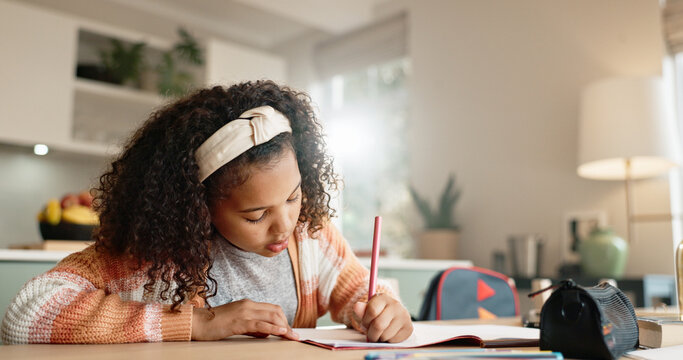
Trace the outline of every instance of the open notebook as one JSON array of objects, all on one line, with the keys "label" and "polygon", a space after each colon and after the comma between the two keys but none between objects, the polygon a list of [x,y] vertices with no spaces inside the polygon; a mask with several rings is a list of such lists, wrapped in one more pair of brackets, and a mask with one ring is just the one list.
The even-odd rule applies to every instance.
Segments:
[{"label": "open notebook", "polygon": [[352,329],[312,329],[300,328],[294,329],[299,335],[300,341],[334,350],[368,349],[413,348],[436,344],[456,340],[461,340],[469,344],[474,343],[482,347],[538,346],[539,340],[539,329],[510,326],[492,325],[441,325],[414,323],[414,332],[408,339],[400,343],[379,343],[367,342],[364,334]]},{"label": "open notebook", "polygon": [[672,346],[646,350],[638,350],[629,352],[624,355],[628,358],[643,360],[660,360],[679,359],[683,358],[683,345],[675,345],[677,346]]}]

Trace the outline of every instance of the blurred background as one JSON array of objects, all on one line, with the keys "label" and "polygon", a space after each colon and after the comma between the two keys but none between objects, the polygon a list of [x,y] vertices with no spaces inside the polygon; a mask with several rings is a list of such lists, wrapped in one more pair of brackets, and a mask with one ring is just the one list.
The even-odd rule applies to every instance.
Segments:
[{"label": "blurred background", "polygon": [[[594,226],[608,227],[629,242],[624,275],[673,274],[673,248],[680,240],[680,184],[675,146],[680,134],[675,109],[678,67],[675,45],[677,2],[652,0],[327,0],[200,0],[0,0],[0,247],[41,242],[35,216],[49,199],[92,187],[123,141],[152,110],[193,88],[266,77],[308,92],[318,109],[337,168],[346,183],[338,198],[338,224],[353,247],[361,256],[371,248],[373,216],[384,216],[383,252],[389,257],[459,259],[509,273],[512,262],[509,239],[534,237],[540,243],[536,275],[556,276],[563,266],[579,262],[576,242],[586,238]],[[625,196],[625,181],[597,181],[576,173],[582,162],[580,134],[582,96],[590,85],[608,78],[657,77],[663,85],[671,114],[668,130],[656,134],[669,136],[671,167],[645,179],[626,181],[630,196]],[[428,228],[446,229],[453,240],[419,240]],[[604,133],[593,133],[592,143],[608,143],[621,129],[619,123]],[[34,155],[35,144],[46,144],[47,155]],[[632,103],[622,102],[618,107],[628,112]],[[638,221],[637,214],[658,214]]]}]

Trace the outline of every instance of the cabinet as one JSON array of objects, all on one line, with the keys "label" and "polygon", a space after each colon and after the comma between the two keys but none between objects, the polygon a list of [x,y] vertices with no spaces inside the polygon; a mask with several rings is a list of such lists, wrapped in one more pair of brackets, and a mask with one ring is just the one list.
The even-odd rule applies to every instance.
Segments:
[{"label": "cabinet", "polygon": [[80,20],[77,29],[76,58],[70,67],[72,82],[71,88],[73,109],[70,125],[70,134],[71,145],[80,145],[83,151],[106,155],[117,153],[124,140],[145,120],[153,110],[163,105],[167,100],[154,92],[116,84],[79,77],[76,70],[79,65],[99,62],[98,52],[108,46],[109,39],[116,39],[126,43],[145,42],[150,53],[157,54],[173,45],[168,41],[92,22]]},{"label": "cabinet", "polygon": [[[3,52],[0,61],[0,142],[31,146],[37,143],[44,143],[54,149],[110,157],[118,152],[123,142],[151,113],[169,100],[153,92],[76,77],[76,66],[84,60],[97,58],[97,42],[111,38],[129,43],[144,41],[152,52],[159,54],[174,45],[171,41],[79,18],[72,17],[23,4],[0,1],[0,43]],[[227,84],[242,80],[268,78],[285,81],[286,64],[283,59],[270,54],[225,42],[218,39],[199,39],[205,50],[205,66],[194,74],[197,87],[212,84]]]},{"label": "cabinet", "polygon": [[36,10],[19,4],[4,2],[0,2],[0,47],[3,51],[0,60],[0,140],[13,143],[31,145],[37,142],[67,142],[70,138],[70,119],[72,111],[73,94],[70,90],[72,81],[72,66],[75,61],[77,34],[77,22],[53,14]]}]

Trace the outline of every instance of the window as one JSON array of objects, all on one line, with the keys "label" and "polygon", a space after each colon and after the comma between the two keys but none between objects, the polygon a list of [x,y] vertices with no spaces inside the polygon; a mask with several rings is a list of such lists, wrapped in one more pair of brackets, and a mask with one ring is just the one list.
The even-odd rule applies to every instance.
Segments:
[{"label": "window", "polygon": [[321,98],[315,100],[321,107],[321,117],[324,122],[328,145],[335,160],[335,167],[345,180],[338,209],[341,222],[341,230],[354,250],[362,256],[372,248],[373,217],[380,214],[383,218],[382,239],[382,248],[388,255],[405,257],[411,254],[412,244],[407,224],[407,210],[411,203],[407,188],[408,176],[408,157],[406,145],[406,129],[408,113],[408,83],[410,76],[410,61],[405,57],[332,77],[322,85]]}]

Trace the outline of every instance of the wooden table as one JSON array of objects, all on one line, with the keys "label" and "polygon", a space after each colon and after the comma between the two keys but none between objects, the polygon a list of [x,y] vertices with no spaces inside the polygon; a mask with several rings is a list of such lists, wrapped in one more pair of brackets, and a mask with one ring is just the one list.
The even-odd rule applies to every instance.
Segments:
[{"label": "wooden table", "polygon": [[[236,336],[221,341],[199,342],[138,343],[132,344],[100,345],[20,345],[0,346],[0,359],[48,359],[52,360],[67,359],[110,359],[115,360],[162,359],[167,360],[180,359],[184,360],[191,359],[211,360],[216,359],[262,359],[273,360],[278,359],[315,360],[324,359],[328,360],[339,359],[362,359],[369,352],[375,350],[329,350],[308,344],[285,340],[275,337],[260,339],[243,336]],[[460,324],[480,324],[521,325],[520,317],[491,320],[470,320],[436,321],[427,323]],[[466,346],[454,346],[443,345],[428,347],[441,349],[450,348],[466,348]]]}]

